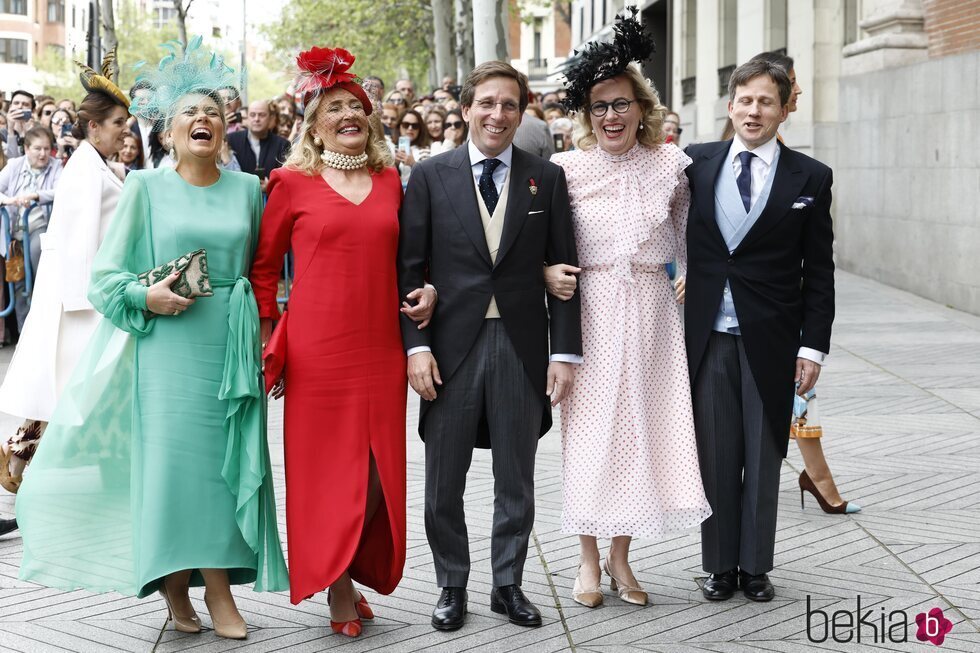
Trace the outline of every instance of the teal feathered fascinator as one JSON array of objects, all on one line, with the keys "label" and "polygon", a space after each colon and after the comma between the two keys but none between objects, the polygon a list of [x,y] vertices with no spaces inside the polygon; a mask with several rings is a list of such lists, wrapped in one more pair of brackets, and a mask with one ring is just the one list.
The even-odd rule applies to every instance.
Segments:
[{"label": "teal feathered fascinator", "polygon": [[[196,36],[186,45],[178,41],[169,41],[160,46],[169,51],[156,66],[149,66],[144,60],[135,65],[137,75],[134,87],[137,91],[129,109],[131,114],[147,120],[170,122],[177,110],[178,100],[187,95],[197,93],[214,94],[221,90],[227,90],[226,101],[239,97],[245,84],[244,71],[238,73],[224,62],[223,57],[202,47],[202,37]],[[143,88],[150,92],[140,93]]]}]

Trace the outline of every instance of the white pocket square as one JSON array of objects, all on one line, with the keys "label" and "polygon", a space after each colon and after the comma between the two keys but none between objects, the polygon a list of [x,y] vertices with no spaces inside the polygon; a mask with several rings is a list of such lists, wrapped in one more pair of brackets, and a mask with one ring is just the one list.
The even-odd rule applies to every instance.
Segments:
[{"label": "white pocket square", "polygon": [[814,205],[814,198],[807,196],[799,196],[793,204],[791,208],[795,210],[802,209],[809,207]]},{"label": "white pocket square", "polygon": [[541,213],[545,212],[542,210],[539,210],[535,211],[530,211],[529,210],[528,215],[532,215]]},{"label": "white pocket square", "polygon": [[806,208],[806,204],[802,202],[797,202],[793,204],[791,208],[794,209],[802,209]]}]

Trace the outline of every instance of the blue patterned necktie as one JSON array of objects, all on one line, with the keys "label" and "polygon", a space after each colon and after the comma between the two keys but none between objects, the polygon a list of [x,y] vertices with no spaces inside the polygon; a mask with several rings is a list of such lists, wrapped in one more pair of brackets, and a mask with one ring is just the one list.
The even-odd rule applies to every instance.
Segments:
[{"label": "blue patterned necktie", "polygon": [[747,213],[751,210],[751,160],[755,155],[751,152],[747,151],[743,151],[738,154],[741,166],[741,171],[737,178],[737,186],[744,206]]},{"label": "blue patterned necktie", "polygon": [[495,183],[493,179],[493,174],[496,168],[501,164],[500,160],[493,158],[488,158],[483,161],[483,170],[478,183],[479,190],[489,214],[492,216],[499,198]]}]

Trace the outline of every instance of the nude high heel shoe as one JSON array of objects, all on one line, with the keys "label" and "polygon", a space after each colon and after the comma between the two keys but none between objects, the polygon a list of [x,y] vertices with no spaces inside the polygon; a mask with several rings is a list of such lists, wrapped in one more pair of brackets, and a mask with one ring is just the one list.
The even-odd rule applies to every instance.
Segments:
[{"label": "nude high heel shoe", "polygon": [[240,617],[236,620],[221,621],[217,615],[218,611],[213,608],[221,606],[213,605],[205,591],[204,600],[210,614],[215,633],[220,637],[224,638],[242,640],[247,638],[247,625],[244,619]]},{"label": "nude high heel shoe", "polygon": [[573,600],[578,603],[587,607],[592,608],[602,605],[604,599],[601,589],[601,573],[600,580],[594,587],[588,588],[583,587],[581,579],[581,565],[580,565],[575,579],[572,594]]},{"label": "nude high heel shoe", "polygon": [[202,632],[202,623],[199,617],[193,609],[191,615],[178,615],[173,608],[165,586],[161,586],[159,592],[166,604],[168,609],[169,619],[173,621],[175,629],[180,632],[196,634]]},{"label": "nude high heel shoe", "polygon": [[647,605],[648,601],[648,594],[642,587],[627,585],[615,577],[612,572],[607,558],[604,562],[604,571],[610,578],[610,588],[613,592],[617,592],[621,600],[631,604],[643,606]]}]

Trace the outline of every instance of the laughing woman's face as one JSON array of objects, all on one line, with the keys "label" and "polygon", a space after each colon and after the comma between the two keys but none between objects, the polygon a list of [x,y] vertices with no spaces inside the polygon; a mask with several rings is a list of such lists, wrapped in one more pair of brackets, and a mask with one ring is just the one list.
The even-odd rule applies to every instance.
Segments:
[{"label": "laughing woman's face", "polygon": [[222,110],[213,98],[202,94],[190,94],[181,99],[171,126],[171,138],[178,160],[188,156],[216,160],[222,146],[225,131]]}]

